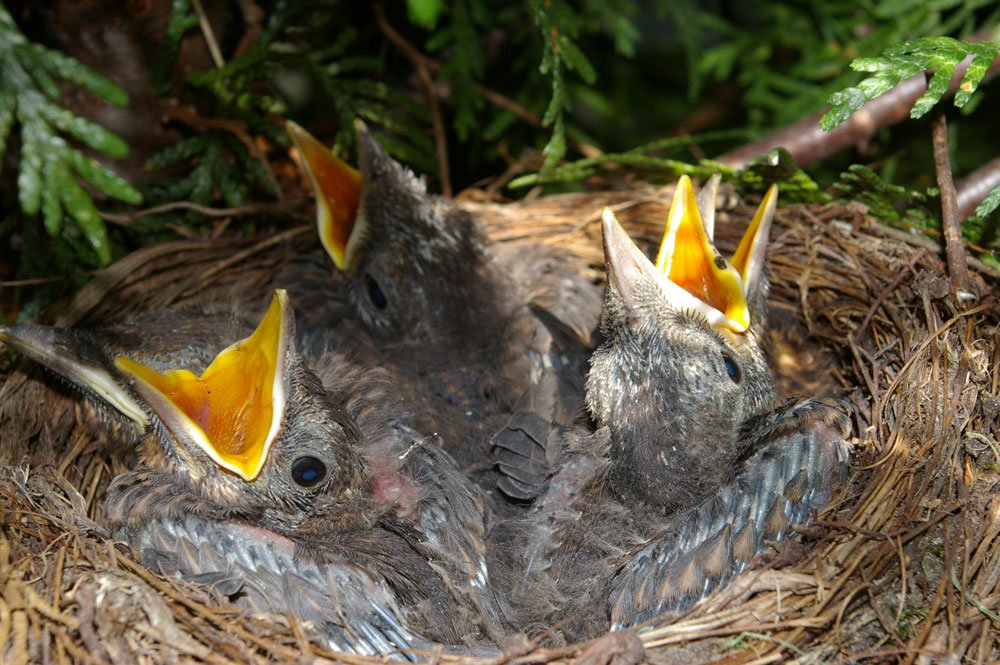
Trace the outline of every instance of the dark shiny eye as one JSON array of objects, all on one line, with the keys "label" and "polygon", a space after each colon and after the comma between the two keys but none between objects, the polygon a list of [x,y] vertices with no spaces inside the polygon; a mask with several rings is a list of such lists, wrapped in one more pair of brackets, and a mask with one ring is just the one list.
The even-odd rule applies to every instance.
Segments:
[{"label": "dark shiny eye", "polygon": [[379,309],[384,309],[387,305],[387,298],[377,283],[369,274],[365,274],[364,279],[368,296],[373,305]]},{"label": "dark shiny eye", "polygon": [[320,460],[314,457],[306,456],[297,459],[293,462],[292,469],[292,478],[298,484],[305,487],[310,487],[315,485],[320,482],[325,478],[327,471],[325,464]]},{"label": "dark shiny eye", "polygon": [[734,359],[728,356],[724,355],[723,358],[726,371],[729,378],[733,380],[734,383],[740,383],[742,376],[741,370]]}]

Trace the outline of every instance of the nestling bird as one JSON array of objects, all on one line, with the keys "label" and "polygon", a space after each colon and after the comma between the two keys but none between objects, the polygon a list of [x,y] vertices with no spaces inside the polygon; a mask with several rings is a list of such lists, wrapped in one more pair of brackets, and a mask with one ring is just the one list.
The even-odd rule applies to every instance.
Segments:
[{"label": "nestling bird", "polygon": [[492,583],[484,545],[490,517],[476,487],[460,474],[450,457],[410,427],[384,371],[359,368],[335,353],[304,355],[296,349],[294,317],[284,292],[277,291],[258,328],[242,340],[221,348],[253,327],[235,317],[173,312],[153,316],[154,324],[190,333],[183,343],[151,346],[144,338],[163,336],[164,328],[144,328],[143,322],[104,331],[86,332],[25,325],[0,327],[0,337],[49,367],[131,420],[140,440],[140,465],[112,481],[104,505],[106,522],[116,537],[127,541],[145,564],[162,572],[211,583],[238,602],[264,612],[289,613],[312,623],[331,648],[362,653],[385,653],[426,646],[428,641],[471,646],[495,643],[508,631],[506,603]]},{"label": "nestling bird", "polygon": [[603,342],[593,356],[587,383],[587,400],[597,426],[594,432],[575,432],[561,439],[558,471],[528,517],[504,524],[493,537],[523,576],[512,592],[524,623],[539,629],[555,625],[569,641],[636,624],[668,610],[684,609],[740,572],[768,541],[781,539],[826,503],[847,470],[849,424],[841,403],[808,398],[775,404],[771,379],[758,343],[767,288],[764,259],[777,190],[770,190],[731,261],[719,256],[702,221],[689,180],[681,178],[656,266],[633,244],[608,210],[603,225],[608,282],[602,322]]},{"label": "nestling bird", "polygon": [[[316,283],[332,277],[317,270],[315,262],[303,261],[280,282],[294,293],[323,293],[329,302],[311,304],[309,310],[327,313],[327,320],[316,322],[323,327],[348,329],[345,343],[354,353],[390,368],[396,381],[405,386],[420,426],[441,434],[445,447],[463,464],[478,464],[489,458],[487,444],[492,436],[503,449],[533,448],[532,436],[541,438],[574,422],[583,411],[583,381],[600,313],[601,291],[583,276],[579,259],[565,252],[531,242],[491,244],[478,220],[449,199],[428,194],[424,182],[392,159],[358,120],[360,172],[340,161],[301,127],[287,123],[316,190],[318,230],[328,255],[341,273],[326,289]],[[515,475],[503,474],[501,488],[513,497],[530,498],[540,493],[548,479],[548,471],[540,466]]]}]

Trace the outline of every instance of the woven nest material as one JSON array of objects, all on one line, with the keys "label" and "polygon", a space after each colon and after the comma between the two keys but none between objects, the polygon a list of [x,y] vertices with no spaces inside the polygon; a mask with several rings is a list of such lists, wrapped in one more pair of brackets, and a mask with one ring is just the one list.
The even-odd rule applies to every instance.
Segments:
[{"label": "woven nest material", "polygon": [[[772,289],[772,359],[784,392],[837,393],[852,401],[856,452],[850,482],[812,527],[685,616],[664,617],[639,633],[650,662],[900,661],[1000,662],[1000,448],[1000,308],[994,295],[1000,278],[984,267],[972,267],[984,298],[961,309],[953,304],[940,255],[933,247],[867,219],[861,206],[790,206],[778,209],[770,250]],[[120,464],[100,454],[101,443],[86,405],[26,361],[11,359],[0,395],[2,530],[0,537],[0,662],[199,662],[220,663],[325,658],[347,662],[374,662],[380,659],[330,653],[308,642],[296,622],[280,617],[254,617],[227,605],[208,588],[163,578],[146,570],[100,526],[100,499]],[[142,249],[100,274],[48,322],[71,326],[119,321],[148,309],[201,300],[238,289],[261,289],[290,257],[315,245],[309,224],[269,237],[234,240],[185,240]],[[464,199],[498,241],[534,240],[561,244],[589,258],[596,279],[601,278],[600,210],[609,204],[634,237],[652,241],[661,234],[673,188],[648,188],[622,192],[565,195],[506,205]],[[537,651],[529,642],[508,645],[499,663],[629,660],[628,641],[605,641]],[[717,222],[718,244],[731,249],[753,211],[739,202]]]}]

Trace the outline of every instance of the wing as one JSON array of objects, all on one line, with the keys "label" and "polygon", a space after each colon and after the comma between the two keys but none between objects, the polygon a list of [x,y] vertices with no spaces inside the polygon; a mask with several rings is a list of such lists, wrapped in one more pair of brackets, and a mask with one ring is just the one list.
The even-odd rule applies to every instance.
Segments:
[{"label": "wing", "polygon": [[311,624],[320,638],[333,650],[366,655],[390,655],[399,659],[411,659],[404,651],[426,643],[410,633],[402,623],[392,593],[361,568],[345,561],[319,564],[296,557],[291,542],[270,532],[233,522],[221,523],[188,517],[180,520],[160,520],[149,523],[131,539],[145,565],[166,575],[174,575],[190,581],[210,584],[231,600],[261,613],[295,615],[307,626]]},{"label": "wing", "polygon": [[517,266],[511,271],[511,280],[524,285],[526,305],[507,331],[506,357],[502,363],[512,385],[519,386],[519,396],[504,427],[492,437],[491,446],[500,475],[496,486],[508,497],[522,501],[532,501],[545,492],[551,475],[557,470],[562,453],[558,444],[565,430],[579,420],[584,412],[584,392],[588,357],[594,346],[593,333],[600,319],[602,300],[600,291],[583,273],[583,268],[570,257],[545,247],[534,246],[518,252],[516,262],[509,259],[505,263]]},{"label": "wing", "polygon": [[672,527],[633,555],[620,567],[612,581],[609,604],[614,629],[638,623],[669,610],[684,610],[743,571],[767,541],[781,540],[797,526],[805,525],[829,500],[834,489],[845,481],[850,457],[849,420],[841,403],[827,399],[812,398],[789,402],[748,422],[740,434],[749,453],[736,477],[705,502],[676,516]]},{"label": "wing", "polygon": [[[561,441],[573,418],[569,413],[582,413],[582,405],[576,405],[583,393],[583,386],[572,385],[574,376],[583,372],[564,372],[550,364],[539,363],[538,382],[529,385],[515,405],[513,412],[501,430],[494,434],[491,440],[491,448],[499,474],[497,486],[506,496],[519,501],[532,501],[544,494],[562,456]],[[572,408],[566,401],[573,401]]]},{"label": "wing", "polygon": [[423,539],[423,545],[430,550],[432,563],[457,597],[464,597],[475,610],[489,637],[500,640],[510,631],[510,610],[505,601],[495,593],[496,581],[491,580],[486,540],[490,519],[490,513],[478,488],[462,474],[448,454],[413,430],[397,423],[395,428],[401,440],[402,460],[401,472],[419,488],[421,493],[416,505],[416,526]]}]

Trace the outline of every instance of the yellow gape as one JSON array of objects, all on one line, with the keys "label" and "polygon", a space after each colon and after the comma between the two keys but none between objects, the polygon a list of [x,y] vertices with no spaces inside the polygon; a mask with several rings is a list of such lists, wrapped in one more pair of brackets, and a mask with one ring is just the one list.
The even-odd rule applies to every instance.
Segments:
[{"label": "yellow gape", "polygon": [[314,188],[317,211],[317,228],[322,244],[338,269],[347,270],[351,264],[351,256],[354,245],[351,240],[363,237],[365,220],[357,217],[361,193],[361,173],[335,156],[321,143],[304,129],[292,121],[287,121],[286,129],[299,151]]},{"label": "yellow gape", "polygon": [[775,185],[770,188],[731,261],[726,261],[716,249],[703,224],[689,176],[682,176],[679,181],[668,217],[668,221],[655,266],[673,283],[697,299],[696,310],[705,315],[712,326],[726,328],[737,333],[746,331],[750,324],[750,313],[747,302],[746,281],[752,267],[756,270],[764,252],[758,250],[767,239],[760,234],[761,228],[770,228],[762,222],[773,216],[777,193]]},{"label": "yellow gape", "polygon": [[[184,369],[173,369],[160,373],[128,358],[120,357],[115,361],[118,368],[136,380],[136,387],[167,427],[177,436],[183,436],[193,441],[218,464],[248,480],[256,479],[280,426],[285,401],[283,380],[287,341],[285,329],[287,297],[283,290],[277,290],[265,315],[253,334],[223,350],[200,376]],[[171,417],[163,417],[166,409]]]}]

